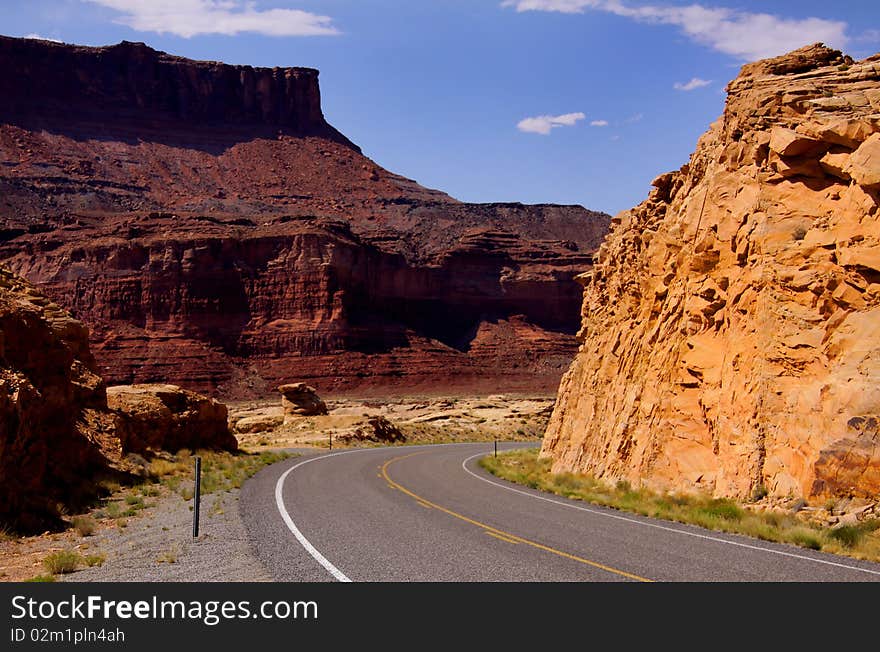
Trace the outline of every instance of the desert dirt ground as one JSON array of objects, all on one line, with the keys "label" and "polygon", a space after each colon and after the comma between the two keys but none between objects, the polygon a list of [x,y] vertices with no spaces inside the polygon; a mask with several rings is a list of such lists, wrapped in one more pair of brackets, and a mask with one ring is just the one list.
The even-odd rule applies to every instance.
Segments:
[{"label": "desert dirt ground", "polygon": [[[229,568],[229,574],[210,572],[210,580],[233,581],[265,578],[243,532],[237,509],[238,489],[234,488],[205,498],[201,508],[208,538],[225,542],[219,547],[191,539],[191,482],[184,481],[178,486],[159,482],[147,493],[143,487],[114,487],[89,513],[67,515],[68,528],[27,537],[0,531],[0,581],[22,581],[51,576],[44,562],[52,553],[74,551],[81,560],[75,573],[55,574],[55,580],[92,581],[168,581],[204,579],[208,569]],[[407,438],[398,444],[414,444],[477,441],[537,441],[542,436],[554,404],[553,396],[496,395],[477,397],[418,396],[390,398],[326,398],[329,415],[284,418],[280,397],[248,402],[228,403],[230,424],[242,450],[253,453],[277,450],[329,447],[331,434],[334,448],[384,445],[361,435],[373,433],[367,424],[371,418],[383,417]],[[73,527],[73,519],[84,516],[94,522],[94,531],[84,536]],[[236,564],[227,564],[230,558],[237,559]],[[210,557],[219,554],[216,564]]]},{"label": "desert dirt ground", "polygon": [[545,396],[498,395],[484,397],[436,397],[416,396],[381,400],[373,398],[343,398],[326,400],[329,415],[291,418],[285,422],[280,401],[268,400],[229,404],[230,422],[242,447],[253,450],[307,446],[329,447],[331,435],[334,447],[346,445],[346,441],[356,445],[383,443],[360,439],[350,434],[365,430],[370,417],[384,417],[403,433],[407,443],[438,443],[468,441],[517,441],[538,439],[542,436],[554,404],[554,398]]}]

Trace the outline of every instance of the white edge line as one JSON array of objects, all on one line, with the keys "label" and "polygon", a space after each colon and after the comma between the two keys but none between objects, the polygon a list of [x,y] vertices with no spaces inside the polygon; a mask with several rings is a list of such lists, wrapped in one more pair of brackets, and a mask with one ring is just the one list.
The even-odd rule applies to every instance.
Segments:
[{"label": "white edge line", "polygon": [[283,498],[283,491],[284,483],[288,475],[297,468],[314,461],[348,453],[354,451],[341,451],[341,452],[309,458],[294,465],[281,475],[275,485],[275,495],[277,508],[286,525],[306,551],[339,582],[352,582],[352,580],[348,577],[321,554],[301,532],[286,509]]},{"label": "white edge line", "polygon": [[467,468],[466,464],[477,457],[486,456],[487,452],[481,452],[466,458],[462,463],[462,468],[470,475],[486,483],[520,494],[562,506],[597,515],[679,534],[745,548],[779,555],[876,575],[880,575],[880,571],[876,571],[807,556],[739,542],[665,526],[582,506],[565,502],[514,488],[479,475]]},{"label": "white edge line", "polygon": [[[281,516],[288,528],[307,552],[336,579],[341,582],[351,582],[353,581],[322,555],[301,532],[288,512],[284,503],[283,494],[284,483],[288,475],[296,469],[306,464],[317,460],[321,460],[340,455],[352,453],[387,450],[387,447],[347,450],[309,458],[294,465],[283,473],[276,482],[275,489],[276,506]],[[449,444],[440,444],[436,446],[451,446],[460,445],[460,443],[453,443]],[[430,445],[418,445],[411,448],[422,448]]]}]

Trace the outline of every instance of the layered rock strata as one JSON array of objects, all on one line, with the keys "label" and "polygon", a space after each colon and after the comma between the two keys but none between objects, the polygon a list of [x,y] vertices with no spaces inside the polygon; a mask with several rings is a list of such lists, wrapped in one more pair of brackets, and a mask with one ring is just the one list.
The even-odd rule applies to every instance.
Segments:
[{"label": "layered rock strata", "polygon": [[276,385],[303,378],[324,391],[375,387],[553,389],[574,352],[580,290],[572,276],[590,265],[592,253],[606,232],[609,216],[570,205],[466,204],[381,168],[326,122],[321,110],[317,71],[300,68],[258,68],[186,60],[131,43],[91,48],[0,37],[0,65],[9,72],[0,82],[0,260],[35,283],[92,327],[92,345],[102,373],[112,383],[168,382],[225,395],[269,394]]},{"label": "layered rock strata", "polygon": [[836,496],[876,497],[880,492],[880,162],[880,54],[858,62],[817,44],[778,58],[746,65],[730,85],[724,114],[700,140],[687,166],[656,179],[645,203],[612,219],[612,230],[599,251],[594,270],[580,277],[585,286],[579,351],[565,378],[541,449],[556,471],[577,471],[664,488],[746,498],[757,493],[818,499]]}]

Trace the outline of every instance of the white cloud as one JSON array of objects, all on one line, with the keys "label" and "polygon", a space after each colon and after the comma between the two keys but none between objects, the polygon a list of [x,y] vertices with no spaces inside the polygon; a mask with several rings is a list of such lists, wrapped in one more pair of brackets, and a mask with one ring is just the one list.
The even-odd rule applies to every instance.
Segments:
[{"label": "white cloud", "polygon": [[875,43],[880,42],[880,29],[868,29],[857,35],[853,40],[858,42],[862,42]]},{"label": "white cloud", "polygon": [[601,5],[606,4],[601,0],[505,0],[501,3],[503,7],[515,7],[517,12],[534,11],[548,11],[564,13],[583,13],[584,8],[601,8]]},{"label": "white cloud", "polygon": [[115,22],[128,26],[137,31],[145,32],[170,33],[187,38],[204,34],[235,35],[242,32],[251,32],[271,36],[300,36],[333,35],[340,33],[332,24],[332,18],[294,9],[256,9],[256,2],[237,0],[82,0],[118,11],[122,14]]},{"label": "white cloud", "polygon": [[673,85],[674,89],[687,92],[710,85],[712,80],[705,80],[698,77],[694,77],[689,81],[685,83],[677,82]]},{"label": "white cloud", "polygon": [[549,135],[552,129],[565,126],[573,126],[579,121],[585,119],[585,114],[581,112],[575,112],[556,116],[546,115],[525,118],[518,123],[517,127],[520,131],[528,133],[535,133],[543,135]]},{"label": "white cloud", "polygon": [[594,127],[605,127],[609,126],[609,122],[606,120],[594,120],[590,122],[590,125]]},{"label": "white cloud", "polygon": [[747,61],[776,56],[815,42],[823,42],[830,46],[844,48],[848,42],[846,22],[814,18],[792,19],[764,13],[754,13],[721,7],[708,7],[698,4],[683,6],[647,6],[634,7],[624,4],[623,0],[503,0],[502,7],[515,7],[517,12],[536,11],[567,13],[582,13],[588,9],[597,10],[632,19],[640,22],[673,25],[679,27],[683,33],[695,41],[718,51]]},{"label": "white cloud", "polygon": [[60,40],[39,35],[35,33],[31,33],[24,36],[23,38],[28,39],[41,40],[53,42],[58,43],[63,43]]}]

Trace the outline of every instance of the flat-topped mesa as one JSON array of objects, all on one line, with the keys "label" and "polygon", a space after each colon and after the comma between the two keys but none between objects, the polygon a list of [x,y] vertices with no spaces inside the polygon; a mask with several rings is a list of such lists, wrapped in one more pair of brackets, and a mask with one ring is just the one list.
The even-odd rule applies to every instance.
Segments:
[{"label": "flat-topped mesa", "polygon": [[589,267],[611,217],[579,206],[465,203],[380,167],[323,120],[316,71],[302,68],[262,69],[185,60],[131,42],[104,48],[86,48],[35,40],[0,38],[0,62],[7,72],[0,80],[0,260],[35,284],[91,327],[92,348],[103,376],[112,384],[171,383],[228,397],[258,395],[293,379],[307,381],[325,392],[377,387],[476,387],[553,390],[574,351],[581,291],[571,278]]},{"label": "flat-topped mesa", "polygon": [[30,121],[61,112],[67,121],[95,119],[112,113],[114,121],[137,119],[146,122],[182,121],[196,125],[264,125],[302,134],[326,134],[329,128],[322,114],[317,70],[306,68],[260,68],[190,60],[157,51],[141,43],[126,42],[104,47],[87,47],[0,36],[0,67],[4,72],[0,79],[0,113]]},{"label": "flat-topped mesa", "polygon": [[688,165],[657,178],[646,202],[613,218],[611,230],[596,255],[593,273],[577,277],[585,286],[579,353],[566,375],[543,444],[543,454],[552,458],[554,471],[582,471],[611,481],[624,479],[662,489],[698,491],[743,498],[768,494],[771,500],[795,496],[817,501],[844,497],[873,504],[880,493],[880,205],[880,54],[858,62],[824,46],[813,45],[780,57],[746,65],[729,87],[725,112],[700,139]]}]

